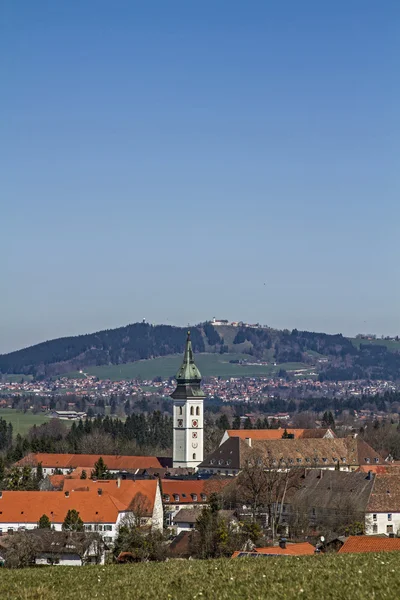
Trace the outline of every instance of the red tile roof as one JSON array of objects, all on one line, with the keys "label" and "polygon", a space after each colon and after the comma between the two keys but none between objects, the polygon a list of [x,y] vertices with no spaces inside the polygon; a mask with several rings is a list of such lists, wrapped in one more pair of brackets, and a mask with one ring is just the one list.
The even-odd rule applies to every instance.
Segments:
[{"label": "red tile roof", "polygon": [[[165,479],[161,480],[161,484],[162,494],[165,502],[165,496],[169,496],[169,503],[174,504],[190,504],[194,502],[193,495],[197,495],[197,502],[201,503],[208,500],[211,493],[221,493],[226,486],[232,483],[231,480],[215,478],[211,478],[206,480],[173,480]],[[179,501],[175,502],[174,498],[175,494],[179,495]],[[201,499],[201,494],[206,494],[206,500]]]},{"label": "red tile roof", "polygon": [[[250,438],[254,440],[274,440],[281,439],[285,429],[281,428],[277,429],[251,429],[231,430],[227,430],[229,437],[238,437],[242,439]],[[288,434],[293,434],[297,440],[303,433],[305,429],[293,429],[287,428],[286,430]]]},{"label": "red tile roof", "polygon": [[[287,544],[285,549],[280,547],[281,546],[276,546],[260,548],[256,548],[252,551],[255,553],[269,555],[301,556],[308,555],[314,555],[315,547],[308,542],[299,543]],[[232,558],[236,558],[241,552],[237,550],[232,556]]]},{"label": "red tile roof", "polygon": [[[64,491],[39,492],[35,491],[3,491],[0,501],[0,523],[36,523],[43,514],[47,515],[53,523],[62,523],[69,509],[74,509],[78,511],[84,523],[105,523],[115,522],[119,512],[134,510],[136,504],[140,501],[141,507],[145,515],[151,515],[153,511],[158,483],[157,480],[121,481],[119,488],[116,480],[94,482],[90,480],[81,481],[64,479]],[[69,492],[67,496],[64,492]]]},{"label": "red tile roof", "polygon": [[131,470],[144,469],[152,467],[159,468],[163,467],[160,461],[157,457],[147,456],[133,456],[89,454],[61,454],[39,453],[30,453],[15,464],[18,466],[37,466],[40,462],[43,468],[75,468],[80,467],[87,470],[93,469],[95,464],[101,456],[109,470]]},{"label": "red tile roof", "polygon": [[88,492],[80,494],[71,494],[67,498],[63,492],[17,491],[3,491],[0,501],[0,523],[17,523],[21,525],[37,523],[42,515],[46,514],[52,523],[62,523],[69,509],[74,509],[78,511],[81,518],[85,523],[108,523],[117,521],[119,511],[112,499],[109,495],[99,496],[97,492]]},{"label": "red tile roof", "polygon": [[374,536],[367,535],[369,536],[349,536],[339,551],[339,553],[353,553],[376,552],[400,551],[400,538],[394,538]]}]

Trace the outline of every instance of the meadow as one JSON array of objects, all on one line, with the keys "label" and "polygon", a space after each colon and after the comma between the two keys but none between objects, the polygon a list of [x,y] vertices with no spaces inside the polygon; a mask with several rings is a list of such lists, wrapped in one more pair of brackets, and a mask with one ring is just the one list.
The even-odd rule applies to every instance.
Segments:
[{"label": "meadow", "polygon": [[6,420],[7,422],[11,422],[13,426],[13,432],[14,436],[19,433],[22,435],[26,434],[30,428],[34,425],[40,425],[44,423],[49,422],[49,418],[42,413],[35,414],[31,412],[24,412],[13,409],[6,408],[4,409],[0,409],[0,417]]},{"label": "meadow", "polygon": [[376,340],[366,340],[362,339],[350,338],[350,342],[351,341],[355,347],[359,348],[361,344],[364,345],[374,345],[385,346],[389,351],[394,352],[400,352],[400,341],[390,340],[374,339]]},{"label": "meadow", "polygon": [[[149,380],[159,376],[165,379],[174,376],[182,362],[182,355],[168,355],[168,356],[117,365],[110,365],[87,367],[82,370],[87,374],[96,376],[100,379],[108,379],[114,381],[139,378]],[[267,376],[277,373],[280,369],[293,370],[307,368],[304,363],[286,363],[276,366],[272,364],[264,365],[241,365],[229,362],[230,360],[251,359],[250,355],[232,354],[204,354],[196,354],[195,360],[203,376],[240,377],[248,377]],[[78,373],[69,373],[68,377],[74,377]]]},{"label": "meadow", "polygon": [[2,569],[0,575],[0,594],[3,598],[19,600],[84,600],[96,598],[126,600],[230,600],[234,599],[253,600],[328,600],[364,600],[370,598],[376,600],[390,600],[399,598],[400,582],[400,553],[382,553],[357,555],[325,555],[300,558],[292,557],[245,559],[223,559],[203,561],[173,560],[166,563],[145,563],[130,565],[91,566],[83,567],[62,567],[58,566],[17,570]]}]

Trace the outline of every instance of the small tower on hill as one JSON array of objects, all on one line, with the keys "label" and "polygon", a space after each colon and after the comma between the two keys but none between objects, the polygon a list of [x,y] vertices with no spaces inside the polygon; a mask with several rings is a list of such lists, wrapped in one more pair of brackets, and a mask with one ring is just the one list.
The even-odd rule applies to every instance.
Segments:
[{"label": "small tower on hill", "polygon": [[194,362],[190,332],[188,332],[183,362],[176,376],[177,386],[171,397],[174,401],[173,416],[173,467],[189,467],[196,468],[203,460],[203,421],[204,409],[203,402],[205,395],[201,389],[201,374]]}]

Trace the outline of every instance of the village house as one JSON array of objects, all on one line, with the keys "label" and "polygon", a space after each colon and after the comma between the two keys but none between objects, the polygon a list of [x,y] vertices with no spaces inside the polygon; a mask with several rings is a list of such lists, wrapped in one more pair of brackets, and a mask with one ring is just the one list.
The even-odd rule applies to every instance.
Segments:
[{"label": "village house", "polygon": [[182,509],[193,509],[199,507],[201,508],[208,503],[210,495],[214,493],[220,494],[229,483],[230,480],[215,478],[201,480],[189,479],[182,480],[166,479],[161,480],[162,497],[164,506],[165,516],[165,521],[167,526],[174,526],[174,520],[177,513]]},{"label": "village house", "polygon": [[[187,508],[182,509],[174,516],[173,525],[178,535],[184,531],[190,531],[195,528],[197,520],[200,516],[202,511],[202,507],[196,507],[198,508],[185,509]],[[238,524],[238,519],[236,518],[235,511],[229,510],[220,510],[218,514],[230,527],[237,528]]]},{"label": "village house", "polygon": [[63,474],[69,474],[77,469],[86,470],[87,474],[90,474],[101,456],[108,470],[111,474],[130,473],[137,474],[140,470],[150,468],[161,468],[169,466],[170,459],[147,456],[102,455],[90,454],[62,454],[40,453],[30,453],[14,464],[18,467],[30,466],[34,472],[38,465],[42,465],[44,475],[51,475],[59,471]]},{"label": "village house", "polygon": [[400,467],[392,467],[385,473],[377,473],[374,478],[374,485],[366,509],[366,534],[379,534],[396,535],[400,534]]},{"label": "village house", "polygon": [[[26,533],[32,538],[35,556],[33,561],[37,565],[42,565],[79,566],[90,564],[105,564],[105,555],[107,547],[102,537],[98,534],[89,534],[82,532],[78,532],[58,531],[46,529],[35,529]],[[5,535],[0,538],[0,561],[7,563],[7,555],[9,546],[14,540],[14,535]]]},{"label": "village house", "polygon": [[230,437],[205,459],[198,467],[199,473],[204,474],[236,475],[244,468],[255,460],[267,469],[274,469],[284,471],[298,467],[351,471],[356,470],[360,465],[385,463],[383,458],[365,442],[352,436],[344,438],[323,439],[290,439],[254,440],[250,438]]},{"label": "village house", "polygon": [[307,438],[316,439],[329,439],[336,438],[336,434],[329,428],[304,429],[282,428],[276,429],[250,429],[226,430],[221,440],[220,445],[232,437],[237,437],[241,439],[264,440],[275,440],[282,439],[286,436],[289,436],[294,439],[303,439]]},{"label": "village house", "polygon": [[304,532],[309,530],[326,534],[359,523],[361,528],[366,521],[366,513],[368,502],[374,486],[374,476],[370,473],[317,469],[310,469],[298,474],[290,483],[284,498],[279,498],[276,513],[281,515],[280,522],[281,527],[286,527],[286,533],[292,536],[298,531]]},{"label": "village house", "polygon": [[120,524],[129,519],[138,518],[140,525],[150,526],[160,531],[163,526],[163,510],[158,480],[123,481],[119,480],[102,481],[78,480],[65,480],[63,491],[0,491],[0,534],[35,529],[41,516],[46,514],[55,530],[60,532],[68,510],[77,510],[84,524],[85,531],[100,533],[107,544],[115,541]]}]

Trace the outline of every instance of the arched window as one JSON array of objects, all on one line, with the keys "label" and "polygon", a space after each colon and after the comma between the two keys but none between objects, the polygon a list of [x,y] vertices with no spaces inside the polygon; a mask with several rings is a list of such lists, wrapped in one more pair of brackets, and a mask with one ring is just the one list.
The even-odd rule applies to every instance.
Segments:
[{"label": "arched window", "polygon": [[183,406],[179,406],[179,415],[182,415],[183,414],[182,407]]},{"label": "arched window", "polygon": [[193,453],[193,460],[196,460],[196,453]]},{"label": "arched window", "polygon": [[196,415],[198,415],[199,417],[200,413],[200,407],[196,407]]},{"label": "arched window", "polygon": [[193,415],[194,415],[194,408],[192,405],[190,409],[190,414]]}]

